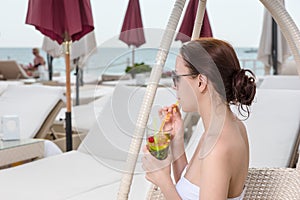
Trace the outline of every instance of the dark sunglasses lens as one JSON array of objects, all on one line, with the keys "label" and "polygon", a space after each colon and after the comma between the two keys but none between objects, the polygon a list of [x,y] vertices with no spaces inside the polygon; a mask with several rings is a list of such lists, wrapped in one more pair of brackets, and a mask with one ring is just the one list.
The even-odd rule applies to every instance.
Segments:
[{"label": "dark sunglasses lens", "polygon": [[175,71],[172,71],[171,74],[172,74],[172,78],[174,86],[176,87],[177,77]]},{"label": "dark sunglasses lens", "polygon": [[172,76],[173,83],[176,88],[176,77]]}]

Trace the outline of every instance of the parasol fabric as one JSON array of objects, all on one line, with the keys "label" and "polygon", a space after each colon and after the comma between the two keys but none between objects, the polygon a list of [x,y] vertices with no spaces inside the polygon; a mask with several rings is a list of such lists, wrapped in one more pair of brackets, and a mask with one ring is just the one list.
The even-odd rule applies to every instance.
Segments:
[{"label": "parasol fabric", "polygon": [[78,40],[86,34],[94,30],[92,13],[91,8],[90,0],[29,0],[28,6],[28,10],[26,20],[26,24],[29,24],[35,26],[35,28],[45,35],[56,41],[60,44],[65,40],[66,34],[69,36],[72,41]]},{"label": "parasol fabric", "polygon": [[[264,14],[262,31],[258,50],[257,59],[263,63],[264,63],[265,69],[265,75],[270,74],[270,70],[273,65],[272,52],[272,17],[270,13],[270,12],[265,9]],[[278,71],[280,73],[282,64],[291,54],[286,40],[281,32],[280,28],[278,26],[277,31],[277,40],[274,40],[278,43],[276,44],[277,48],[276,50],[277,54],[277,59],[275,57],[275,60],[277,60]],[[281,1],[281,2],[284,6],[284,1],[282,0]]]},{"label": "parasol fabric", "polygon": [[129,46],[132,45],[136,47],[138,47],[145,43],[145,39],[141,14],[139,0],[129,0],[129,3],[126,12],[122,27],[121,32],[119,39],[125,43]]},{"label": "parasol fabric", "polygon": [[[71,51],[70,58],[71,60],[75,59],[79,57],[82,59],[80,67],[82,67],[88,56],[89,57],[96,49],[96,45],[97,45],[94,31],[91,32],[87,34],[78,41],[73,42],[71,45]],[[55,58],[58,58],[64,56],[63,53],[63,46],[58,44],[57,42],[46,36],[45,36],[43,40],[42,49],[50,55]]]},{"label": "parasol fabric", "polygon": [[[187,8],[181,25],[178,33],[175,39],[175,41],[181,40],[183,43],[191,40],[192,32],[193,34],[194,25],[197,13],[198,3],[199,5],[199,0],[190,0]],[[205,10],[203,19],[203,23],[199,37],[213,37],[213,36],[209,20],[208,15],[206,10]]]},{"label": "parasol fabric", "polygon": [[[97,45],[94,31],[91,32],[87,34],[78,41],[73,42],[71,45],[70,54],[70,58],[76,66],[76,74],[75,72],[76,78],[76,105],[79,105],[79,85],[83,85],[83,70],[82,68],[84,67],[86,62],[90,55],[94,53],[96,50],[96,45]],[[42,48],[49,55],[53,57],[54,58],[62,57],[63,55],[63,46],[58,44],[57,42],[46,36],[45,36],[43,41]],[[52,75],[52,68],[49,67],[49,78],[50,76],[50,72]]]}]

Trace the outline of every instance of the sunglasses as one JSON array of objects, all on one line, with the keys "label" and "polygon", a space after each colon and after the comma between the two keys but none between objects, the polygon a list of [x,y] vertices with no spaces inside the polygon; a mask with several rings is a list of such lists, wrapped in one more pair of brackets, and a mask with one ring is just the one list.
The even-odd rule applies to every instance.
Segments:
[{"label": "sunglasses", "polygon": [[177,83],[179,82],[180,77],[187,76],[199,75],[194,73],[189,74],[185,74],[177,75],[175,71],[173,71],[172,70],[171,75],[173,82],[174,86],[177,87]]}]

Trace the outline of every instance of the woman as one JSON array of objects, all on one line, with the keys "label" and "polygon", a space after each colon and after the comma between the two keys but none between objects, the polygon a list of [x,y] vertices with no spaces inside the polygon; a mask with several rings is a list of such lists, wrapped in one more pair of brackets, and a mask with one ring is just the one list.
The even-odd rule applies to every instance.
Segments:
[{"label": "woman", "polygon": [[[143,167],[146,172],[146,178],[161,189],[166,199],[176,200],[177,199],[199,199],[204,200],[211,199],[216,200],[233,199],[242,199],[245,191],[245,181],[247,176],[249,163],[249,147],[246,130],[244,125],[234,114],[230,109],[230,104],[237,105],[241,114],[249,116],[249,111],[247,106],[250,106],[255,95],[256,89],[255,81],[253,73],[248,70],[241,69],[236,55],[232,46],[223,41],[211,38],[203,38],[189,42],[181,48],[180,53],[177,57],[175,71],[173,74],[174,85],[177,93],[177,97],[183,111],[188,112],[198,112],[202,119],[205,130],[190,161],[188,163],[184,149],[184,142],[183,123],[179,109],[174,109],[170,106],[162,109],[161,114],[170,113],[171,117],[165,126],[172,126],[173,130],[172,134],[171,149],[171,153],[166,160],[162,161],[156,160],[145,147],[145,154],[143,158]],[[175,185],[170,175],[172,165]]]},{"label": "woman", "polygon": [[33,66],[34,68],[38,68],[38,66],[43,65],[45,65],[45,61],[43,57],[39,54],[39,49],[37,48],[33,48],[32,51],[33,55],[35,56],[33,62]]},{"label": "woman", "polygon": [[44,58],[40,55],[39,50],[38,48],[33,48],[32,51],[33,56],[34,54],[33,64],[31,63],[29,63],[29,65],[25,67],[26,66],[22,66],[26,72],[28,76],[39,77],[38,67],[42,65],[45,70],[45,63],[46,65]]}]

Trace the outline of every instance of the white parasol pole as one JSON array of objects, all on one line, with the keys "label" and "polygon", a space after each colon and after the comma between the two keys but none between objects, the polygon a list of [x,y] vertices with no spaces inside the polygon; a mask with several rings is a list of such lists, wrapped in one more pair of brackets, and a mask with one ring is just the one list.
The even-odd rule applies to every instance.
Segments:
[{"label": "white parasol pole", "polygon": [[144,133],[154,99],[156,91],[163,69],[170,47],[174,37],[176,28],[178,24],[186,0],[176,0],[175,4],[170,17],[161,42],[159,50],[156,57],[156,61],[152,69],[150,77],[143,100],[143,103],[140,109],[135,128],[133,136],[131,142],[124,173],[122,177],[118,194],[118,200],[127,200],[129,195],[130,189],[135,168],[137,160],[141,146]]},{"label": "white parasol pole", "polygon": [[199,37],[203,23],[203,21],[206,5],[206,0],[199,0],[197,11],[195,22],[194,21],[194,26],[191,40],[193,40],[199,38]]}]

